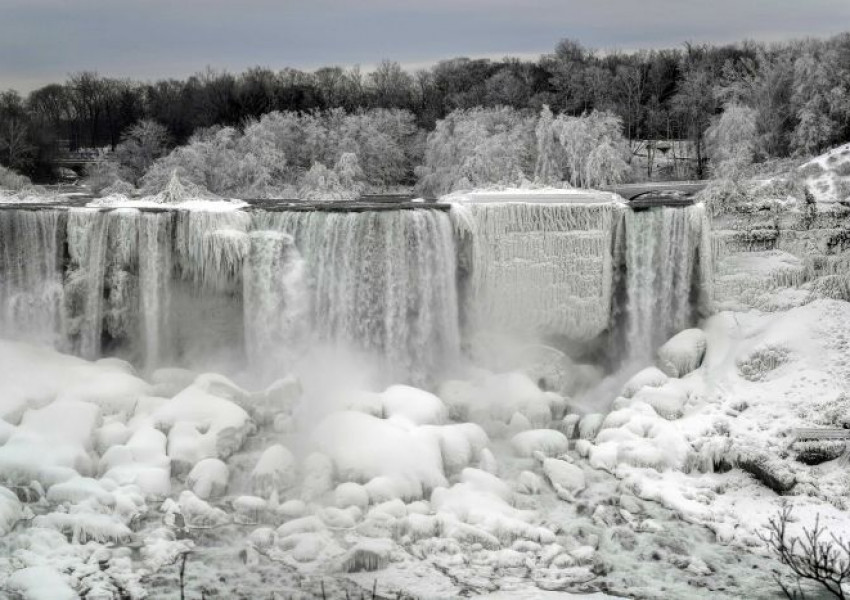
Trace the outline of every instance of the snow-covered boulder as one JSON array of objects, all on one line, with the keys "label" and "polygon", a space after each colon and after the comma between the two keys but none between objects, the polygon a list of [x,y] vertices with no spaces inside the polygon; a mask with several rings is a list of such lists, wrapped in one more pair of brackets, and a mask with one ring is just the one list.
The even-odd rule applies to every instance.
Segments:
[{"label": "snow-covered boulder", "polygon": [[77,475],[92,475],[95,468],[90,454],[94,447],[94,434],[101,422],[101,410],[96,404],[69,400],[64,402],[54,402],[42,408],[26,411],[19,425],[12,434],[6,444],[0,447],[0,471],[4,481],[27,485],[32,481],[37,481],[46,487],[54,483],[66,480]]},{"label": "snow-covered boulder", "polygon": [[511,445],[516,455],[522,457],[530,457],[536,452],[540,452],[547,456],[555,456],[565,453],[569,448],[569,441],[567,437],[559,431],[550,429],[537,429],[520,433],[514,436],[511,441]]},{"label": "snow-covered boulder", "polygon": [[661,371],[671,377],[681,377],[699,368],[706,353],[707,343],[706,333],[699,329],[687,329],[675,335],[658,349],[658,365]]},{"label": "snow-covered boulder", "polygon": [[652,366],[644,369],[634,375],[623,385],[622,395],[626,398],[631,398],[640,390],[645,387],[660,387],[669,381],[669,376],[656,367]]},{"label": "snow-covered boulder", "polygon": [[24,600],[76,600],[80,597],[71,586],[67,578],[49,566],[31,566],[16,571],[6,580],[5,587],[7,591]]},{"label": "snow-covered boulder", "polygon": [[171,489],[171,462],[166,454],[167,440],[165,434],[149,425],[143,425],[138,427],[126,444],[109,448],[101,457],[98,470],[104,479],[109,479],[120,485],[137,485],[145,495],[163,498],[168,495]]},{"label": "snow-covered boulder", "polygon": [[208,458],[200,461],[192,468],[187,477],[187,486],[200,498],[205,500],[223,495],[227,488],[229,477],[229,470],[226,464],[219,459],[213,458]]},{"label": "snow-covered boulder", "polygon": [[347,508],[351,506],[355,506],[365,510],[369,503],[369,494],[366,488],[359,484],[351,482],[344,482],[337,486],[334,492],[334,501],[336,506],[340,508]]},{"label": "snow-covered boulder", "polygon": [[338,480],[365,483],[377,476],[385,476],[394,480],[405,498],[420,498],[424,491],[446,484],[441,451],[438,441],[431,431],[413,427],[405,427],[402,422],[384,420],[363,413],[351,411],[343,411],[330,414],[313,430],[312,441],[317,450],[330,457],[333,462]]},{"label": "snow-covered boulder", "polygon": [[5,487],[0,486],[0,535],[5,535],[10,532],[15,523],[23,516],[23,507],[16,495]]},{"label": "snow-covered boulder", "polygon": [[385,416],[389,418],[396,416],[403,417],[418,425],[433,424],[438,425],[444,423],[448,416],[448,410],[439,397],[420,389],[403,385],[395,385],[386,389],[381,395],[381,399]]},{"label": "snow-covered boulder", "polygon": [[572,500],[580,492],[586,488],[586,480],[584,472],[580,467],[565,461],[551,458],[547,458],[543,462],[542,468],[545,475],[553,487],[560,498],[566,500]]},{"label": "snow-covered boulder", "polygon": [[260,457],[250,476],[252,488],[255,495],[269,498],[273,492],[281,494],[294,485],[296,480],[296,465],[294,456],[288,449],[278,443],[266,449]]},{"label": "snow-covered boulder", "polygon": [[246,411],[235,403],[210,391],[227,396],[237,396],[242,390],[231,386],[229,380],[202,374],[198,379],[202,384],[195,383],[181,392],[171,400],[158,407],[150,417],[153,423],[168,431],[168,455],[172,460],[175,469],[186,472],[195,464],[205,458],[227,458],[243,444],[246,437],[253,429],[253,425]]}]

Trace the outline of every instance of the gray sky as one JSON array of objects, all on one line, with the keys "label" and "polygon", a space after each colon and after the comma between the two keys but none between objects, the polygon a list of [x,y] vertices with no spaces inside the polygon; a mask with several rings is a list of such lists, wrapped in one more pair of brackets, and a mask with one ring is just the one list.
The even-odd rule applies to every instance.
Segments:
[{"label": "gray sky", "polygon": [[236,71],[258,64],[276,69],[286,66],[308,69],[326,65],[361,65],[366,69],[387,57],[411,68],[425,66],[444,58],[460,56],[533,56],[552,51],[559,38],[572,37],[589,47],[605,50],[679,46],[684,42],[729,42],[743,39],[778,40],[794,37],[825,36],[850,28],[850,0],[419,0],[75,0],[0,0],[0,89],[16,88],[23,93],[49,82],[63,81],[69,72],[94,69],[105,75],[148,79],[185,76],[209,66]]}]

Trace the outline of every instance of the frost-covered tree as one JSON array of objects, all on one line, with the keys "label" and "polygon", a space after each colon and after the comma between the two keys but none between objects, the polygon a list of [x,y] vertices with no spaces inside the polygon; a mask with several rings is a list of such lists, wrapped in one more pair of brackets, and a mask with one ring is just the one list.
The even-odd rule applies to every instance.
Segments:
[{"label": "frost-covered tree", "polygon": [[504,107],[490,109],[481,108],[454,111],[437,123],[436,130],[428,135],[423,165],[416,170],[420,180],[416,188],[422,193],[439,195],[456,190],[495,185],[519,185],[533,176],[535,142],[534,131],[536,120],[532,114]]},{"label": "frost-covered tree", "polygon": [[254,152],[252,147],[241,146],[242,138],[237,129],[225,127],[203,130],[192,137],[187,145],[176,149],[168,155],[156,161],[140,182],[147,191],[155,193],[163,189],[174,172],[185,182],[204,188],[217,195],[225,197],[268,197],[273,186],[271,166],[276,166],[284,157]]},{"label": "frost-covered tree", "polygon": [[736,178],[741,174],[742,170],[753,162],[757,141],[757,113],[755,109],[735,103],[726,105],[724,112],[713,120],[705,135],[715,172],[722,177]]},{"label": "frost-covered tree", "polygon": [[342,154],[334,169],[341,187],[358,196],[364,191],[364,174],[361,168],[356,154],[352,152],[347,152]]},{"label": "frost-covered tree", "polygon": [[618,116],[603,111],[595,111],[578,117],[560,115],[553,125],[556,136],[563,150],[571,184],[577,187],[596,187],[613,184],[622,180],[628,170],[626,142],[622,133],[622,124]]},{"label": "frost-covered tree", "polygon": [[166,127],[152,120],[143,120],[126,130],[121,141],[116,148],[116,155],[119,161],[124,168],[124,173],[131,182],[136,183],[158,158],[162,157],[166,153],[171,141],[170,135]]},{"label": "frost-covered tree", "polygon": [[298,195],[300,199],[315,201],[330,201],[353,200],[358,196],[355,191],[344,188],[338,175],[334,170],[328,168],[320,162],[316,162],[304,175],[298,189]]},{"label": "frost-covered tree", "polygon": [[561,170],[558,158],[559,150],[554,131],[554,117],[548,105],[544,105],[540,113],[535,131],[537,146],[537,151],[534,176],[535,182],[548,185],[561,181]]}]

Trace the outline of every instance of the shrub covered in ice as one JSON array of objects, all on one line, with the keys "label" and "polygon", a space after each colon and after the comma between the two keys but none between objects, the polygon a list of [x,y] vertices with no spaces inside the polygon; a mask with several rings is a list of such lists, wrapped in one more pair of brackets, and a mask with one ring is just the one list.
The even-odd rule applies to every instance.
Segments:
[{"label": "shrub covered in ice", "polygon": [[363,539],[348,550],[341,562],[341,571],[348,573],[367,571],[371,572],[383,569],[388,565],[396,548],[394,543],[390,540],[384,539]]},{"label": "shrub covered in ice", "polygon": [[192,468],[187,477],[187,486],[200,498],[205,500],[211,498],[220,496],[224,494],[226,490],[229,478],[229,470],[226,464],[221,460],[214,458],[208,458],[200,461]]},{"label": "shrub covered in ice", "polygon": [[91,540],[99,542],[124,543],[130,540],[132,533],[128,526],[114,515],[95,512],[85,505],[80,505],[77,509],[70,512],[53,512],[35,517],[33,521],[33,526],[55,529],[70,537],[74,543],[85,543]]},{"label": "shrub covered in ice", "polygon": [[746,356],[737,359],[737,365],[740,375],[745,379],[752,381],[761,381],[772,371],[776,369],[780,366],[790,361],[790,353],[788,349],[780,345],[771,344],[767,344],[756,348]]},{"label": "shrub covered in ice", "polygon": [[847,446],[845,441],[841,440],[816,440],[812,441],[795,442],[792,447],[798,461],[808,465],[815,465],[832,460],[836,459],[847,451]]},{"label": "shrub covered in ice", "polygon": [[514,436],[511,441],[511,445],[516,455],[522,457],[530,457],[536,452],[541,452],[547,456],[556,456],[566,452],[569,447],[569,441],[567,437],[559,431],[550,429],[537,429],[520,433]]},{"label": "shrub covered in ice", "polygon": [[707,341],[705,333],[699,329],[687,329],[675,335],[663,345],[658,351],[659,368],[670,377],[681,377],[698,368],[701,364],[706,351]]},{"label": "shrub covered in ice", "polygon": [[275,444],[266,449],[260,457],[255,467],[251,473],[251,483],[254,494],[267,498],[274,492],[281,494],[294,485],[297,476],[295,458],[289,450],[280,444]]}]

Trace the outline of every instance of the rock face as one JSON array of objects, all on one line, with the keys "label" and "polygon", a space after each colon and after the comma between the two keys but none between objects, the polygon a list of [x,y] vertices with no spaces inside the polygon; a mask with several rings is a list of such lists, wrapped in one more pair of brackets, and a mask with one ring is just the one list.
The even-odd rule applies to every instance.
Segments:
[{"label": "rock face", "polygon": [[714,310],[746,310],[752,308],[768,311],[784,310],[804,303],[813,297],[848,299],[847,275],[850,271],[850,236],[848,232],[850,209],[839,204],[807,203],[785,199],[761,199],[727,208],[712,218],[712,231],[714,254]]},{"label": "rock face", "polygon": [[658,351],[658,366],[665,374],[671,377],[681,377],[695,370],[700,366],[705,355],[707,344],[705,333],[699,329],[687,329],[674,336],[663,345]]}]

